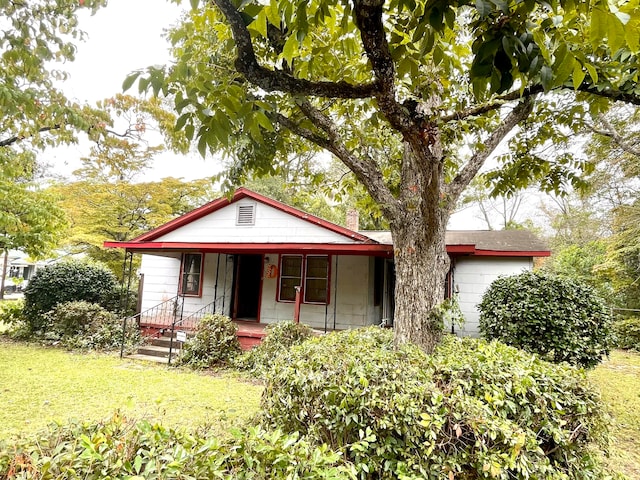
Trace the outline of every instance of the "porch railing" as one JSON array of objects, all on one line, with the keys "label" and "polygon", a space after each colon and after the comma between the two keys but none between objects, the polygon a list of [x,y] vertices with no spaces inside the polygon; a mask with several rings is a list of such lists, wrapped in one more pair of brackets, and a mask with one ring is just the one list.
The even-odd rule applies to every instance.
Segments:
[{"label": "porch railing", "polygon": [[136,327],[139,329],[144,320],[149,319],[156,325],[165,325],[168,327],[173,326],[178,318],[182,318],[184,303],[184,297],[180,296],[176,296],[137,314],[123,318],[123,328],[120,355],[121,359],[124,355],[127,328],[132,322],[136,322]]},{"label": "porch railing", "polygon": [[188,325],[191,329],[196,328],[201,319],[208,314],[223,313],[224,303],[224,296],[221,296],[195,312],[185,316],[181,315],[180,318],[175,318],[171,326],[171,331],[168,362],[170,365],[173,354],[175,330],[181,326]]}]

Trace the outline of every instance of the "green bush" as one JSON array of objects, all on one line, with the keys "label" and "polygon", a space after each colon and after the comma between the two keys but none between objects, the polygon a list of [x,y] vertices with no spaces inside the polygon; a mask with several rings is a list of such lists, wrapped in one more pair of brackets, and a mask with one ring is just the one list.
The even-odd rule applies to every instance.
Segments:
[{"label": "green bush", "polygon": [[237,327],[230,318],[220,314],[210,314],[202,318],[199,324],[195,335],[185,342],[178,358],[178,364],[197,369],[201,369],[227,365],[240,351],[240,346],[237,334]]},{"label": "green bush", "polygon": [[235,367],[247,370],[256,376],[262,377],[270,367],[277,356],[281,353],[311,337],[313,333],[312,329],[306,325],[294,323],[290,321],[286,321],[268,325],[265,329],[266,335],[260,344],[235,359],[234,364]]},{"label": "green bush", "polygon": [[627,318],[629,319],[619,320],[613,324],[613,328],[616,346],[619,348],[640,351],[640,318]]},{"label": "green bush", "polygon": [[340,452],[355,465],[361,478],[463,479],[482,478],[546,478],[579,479],[602,478],[603,472],[598,462],[600,451],[606,448],[608,439],[606,418],[597,393],[590,388],[582,371],[547,363],[532,355],[496,342],[447,337],[431,357],[411,344],[394,350],[391,333],[378,327],[332,334],[309,340],[280,355],[269,372],[262,402],[264,425],[289,433],[301,431],[306,439]]},{"label": "green bush", "polygon": [[[83,301],[75,301],[58,304],[49,312],[45,316],[47,326],[44,338],[49,341],[58,342],[70,349],[108,350],[119,349],[122,343],[122,321],[117,315],[96,304]],[[134,324],[128,328],[124,346],[129,350],[140,343],[141,339],[139,329]]]},{"label": "green bush", "polygon": [[75,261],[70,261],[50,265],[36,271],[25,290],[24,294],[25,302],[24,314],[30,327],[33,332],[41,332],[46,325],[45,314],[54,308],[57,304],[74,301],[84,301],[98,304],[110,310],[114,310],[117,306],[118,287],[116,278],[112,273],[102,266]]},{"label": "green bush", "polygon": [[234,438],[223,442],[209,436],[206,431],[192,433],[169,429],[146,422],[133,423],[116,414],[111,420],[96,425],[76,424],[53,427],[39,438],[18,440],[13,443],[0,442],[0,477],[28,479],[81,478],[87,480],[111,478],[159,479],[182,478],[287,479],[353,479],[352,467],[340,464],[340,456],[324,447],[313,446],[295,434],[285,435],[278,431],[268,432],[259,428],[249,428],[244,431],[234,432]]},{"label": "green bush", "polygon": [[542,356],[546,359],[557,363],[564,362],[583,367],[594,367],[609,353],[612,341],[609,309],[591,287],[576,281],[546,273],[526,272],[519,275],[500,278],[491,284],[478,307],[480,311],[480,331],[486,339],[496,339],[508,344]]},{"label": "green bush", "polygon": [[24,302],[21,300],[8,300],[0,302],[0,322],[8,326],[13,327],[25,321],[23,313],[24,307]]}]

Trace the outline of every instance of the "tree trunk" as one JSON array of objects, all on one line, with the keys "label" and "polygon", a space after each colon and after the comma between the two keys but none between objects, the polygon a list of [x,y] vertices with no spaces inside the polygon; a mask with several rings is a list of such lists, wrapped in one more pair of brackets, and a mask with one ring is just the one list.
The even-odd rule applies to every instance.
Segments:
[{"label": "tree trunk", "polygon": [[0,282],[0,300],[4,299],[4,295],[6,276],[6,271],[8,263],[8,250],[4,249],[3,261],[2,272],[0,276],[1,277]]},{"label": "tree trunk", "polygon": [[445,237],[446,222],[427,228],[419,218],[415,218],[414,223],[392,228],[395,256],[395,267],[396,275],[394,328],[396,345],[411,342],[417,344],[430,354],[440,340],[443,332],[440,320],[432,316],[432,310],[444,300],[446,276],[449,270],[450,261],[446,252]]}]

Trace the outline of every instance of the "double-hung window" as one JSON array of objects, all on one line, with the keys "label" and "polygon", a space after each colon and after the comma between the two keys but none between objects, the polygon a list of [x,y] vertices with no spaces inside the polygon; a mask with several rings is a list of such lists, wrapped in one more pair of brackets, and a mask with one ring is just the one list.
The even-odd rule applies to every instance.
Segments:
[{"label": "double-hung window", "polygon": [[182,260],[181,277],[181,294],[189,296],[201,296],[202,272],[202,254],[198,253],[185,253]]},{"label": "double-hung window", "polygon": [[310,303],[323,304],[327,303],[327,296],[329,280],[329,257],[325,255],[282,255],[280,263],[279,294],[278,301],[295,301],[295,287],[299,285],[302,289],[303,299],[304,303]]}]

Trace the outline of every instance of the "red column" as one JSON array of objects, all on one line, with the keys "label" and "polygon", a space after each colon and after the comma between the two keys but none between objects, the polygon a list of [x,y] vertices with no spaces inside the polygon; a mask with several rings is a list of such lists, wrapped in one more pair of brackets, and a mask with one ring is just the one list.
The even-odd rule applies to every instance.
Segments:
[{"label": "red column", "polygon": [[300,285],[295,287],[296,293],[295,299],[294,316],[294,323],[298,324],[299,322],[300,315],[301,299],[301,289]]}]

